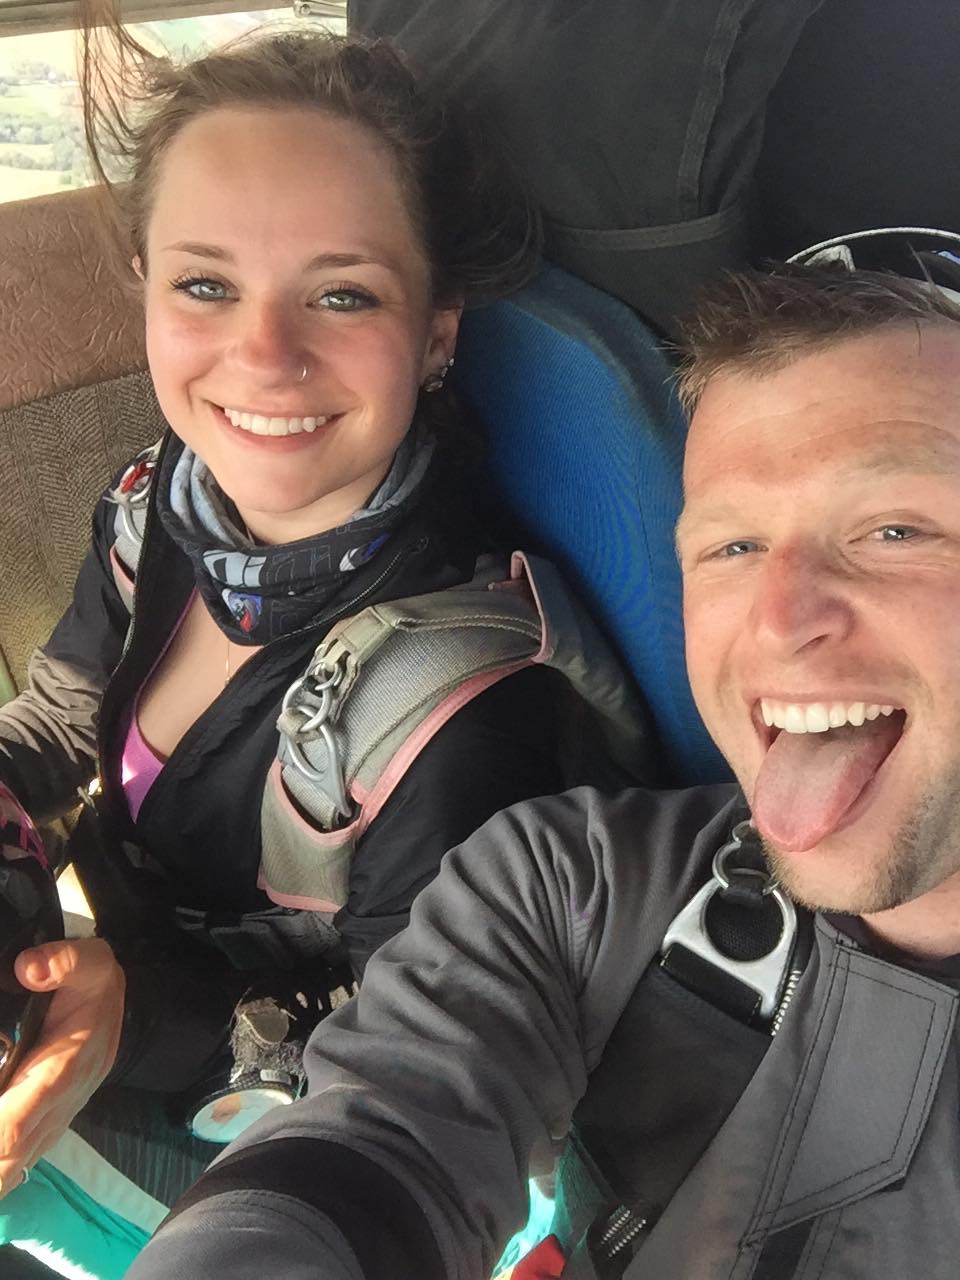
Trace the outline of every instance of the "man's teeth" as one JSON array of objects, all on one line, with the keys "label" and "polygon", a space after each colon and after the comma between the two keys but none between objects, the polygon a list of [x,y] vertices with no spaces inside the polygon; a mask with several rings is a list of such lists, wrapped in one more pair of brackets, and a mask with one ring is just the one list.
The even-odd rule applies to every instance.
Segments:
[{"label": "man's teeth", "polygon": [[880,715],[889,716],[897,709],[892,705],[866,704],[862,702],[846,703],[824,703],[802,704],[783,703],[768,699],[761,699],[760,704],[763,721],[769,727],[776,727],[793,734],[820,733],[849,724],[859,727],[867,720],[876,720]]},{"label": "man's teeth", "polygon": [[311,433],[328,421],[328,417],[297,417],[291,418],[269,417],[241,412],[225,407],[223,411],[228,420],[236,427],[254,434],[274,436],[285,436],[302,432]]}]

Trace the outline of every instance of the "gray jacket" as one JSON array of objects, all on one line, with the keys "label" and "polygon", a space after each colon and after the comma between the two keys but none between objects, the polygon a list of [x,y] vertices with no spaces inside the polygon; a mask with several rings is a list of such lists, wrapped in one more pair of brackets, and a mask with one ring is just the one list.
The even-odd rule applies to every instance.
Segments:
[{"label": "gray jacket", "polygon": [[[674,913],[706,878],[712,854],[728,836],[740,802],[728,786],[663,793],[632,791],[611,798],[586,788],[505,810],[447,857],[438,880],[416,900],[411,925],[370,963],[360,997],[321,1026],[310,1047],[310,1097],[267,1116],[216,1164],[131,1270],[130,1280],[212,1276],[390,1280],[431,1277],[482,1280],[524,1215],[527,1174],[552,1168],[605,1046]],[[952,1280],[960,1270],[960,1100],[953,986],[869,953],[828,921],[816,919],[813,954],[783,1024],[737,1106],[661,1216],[625,1274],[631,1280]]]}]

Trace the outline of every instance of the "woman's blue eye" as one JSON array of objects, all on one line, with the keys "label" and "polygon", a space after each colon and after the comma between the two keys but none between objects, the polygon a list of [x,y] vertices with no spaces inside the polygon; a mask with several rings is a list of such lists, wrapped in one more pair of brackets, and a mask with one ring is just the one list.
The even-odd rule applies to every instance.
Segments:
[{"label": "woman's blue eye", "polygon": [[221,301],[227,297],[227,286],[220,282],[212,279],[201,277],[194,277],[174,281],[173,286],[175,290],[199,301]]},{"label": "woman's blue eye", "polygon": [[757,549],[758,544],[748,540],[741,540],[727,544],[720,549],[719,555],[724,558],[732,558],[745,555]]}]

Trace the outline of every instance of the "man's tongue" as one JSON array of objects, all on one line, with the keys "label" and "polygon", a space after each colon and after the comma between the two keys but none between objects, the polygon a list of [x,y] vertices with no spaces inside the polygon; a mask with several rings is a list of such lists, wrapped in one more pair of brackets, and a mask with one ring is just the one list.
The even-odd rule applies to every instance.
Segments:
[{"label": "man's tongue", "polygon": [[811,849],[836,828],[895,746],[903,727],[902,715],[896,714],[865,723],[862,727],[846,726],[823,733],[793,734],[781,731],[767,752],[757,778],[753,800],[753,817],[760,833],[776,847],[791,852]]}]

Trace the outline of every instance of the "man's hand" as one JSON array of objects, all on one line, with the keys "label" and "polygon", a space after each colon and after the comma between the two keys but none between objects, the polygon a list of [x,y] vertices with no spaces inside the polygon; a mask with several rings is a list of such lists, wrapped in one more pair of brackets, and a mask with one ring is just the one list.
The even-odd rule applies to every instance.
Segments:
[{"label": "man's hand", "polygon": [[30,1168],[58,1139],[105,1078],[116,1057],[123,1018],[125,977],[108,944],[98,938],[45,944],[21,953],[16,960],[16,977],[28,990],[54,993],[43,1022],[39,1040],[26,1055],[7,1089],[0,1096],[0,1197],[20,1184],[23,1170]]}]

